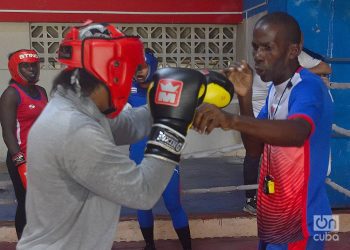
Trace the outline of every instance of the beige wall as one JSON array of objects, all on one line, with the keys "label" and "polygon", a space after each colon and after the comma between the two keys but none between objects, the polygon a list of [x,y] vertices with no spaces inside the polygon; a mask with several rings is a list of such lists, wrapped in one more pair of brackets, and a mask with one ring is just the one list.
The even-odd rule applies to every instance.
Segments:
[{"label": "beige wall", "polygon": [[0,43],[0,70],[7,69],[7,58],[9,53],[19,49],[26,48],[30,48],[29,23],[0,23],[0,38],[1,36]]},{"label": "beige wall", "polygon": [[256,21],[267,13],[266,12],[262,12],[262,13],[244,20],[242,24],[238,25],[237,34],[237,42],[236,46],[237,56],[237,60],[239,61],[243,59],[248,61],[247,62],[252,66],[254,62],[252,56],[252,48],[251,46],[253,31]]}]

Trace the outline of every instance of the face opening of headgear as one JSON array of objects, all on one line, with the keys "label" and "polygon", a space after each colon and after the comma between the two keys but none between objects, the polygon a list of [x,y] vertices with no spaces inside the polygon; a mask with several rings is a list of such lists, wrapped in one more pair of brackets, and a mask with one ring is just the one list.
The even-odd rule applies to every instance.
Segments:
[{"label": "face opening of headgear", "polygon": [[26,85],[31,82],[31,83],[35,83],[39,81],[36,77],[36,80],[32,82],[24,76],[22,74],[20,70],[20,64],[23,63],[40,63],[40,60],[38,55],[36,51],[34,50],[21,49],[10,54],[8,61],[8,68],[10,73],[13,80],[20,84]]},{"label": "face opening of headgear", "polygon": [[[154,54],[153,50],[146,48],[145,51],[145,63],[143,66],[143,67],[147,67],[147,74],[142,81],[138,81],[141,83],[149,83],[152,81],[153,77],[154,74],[158,67],[158,60],[156,56]],[[137,73],[137,78],[139,78],[138,75]]]},{"label": "face opening of headgear", "polygon": [[83,68],[102,82],[108,88],[110,99],[110,108],[105,112],[109,118],[114,118],[121,112],[128,99],[131,90],[132,80],[138,68],[145,63],[144,54],[144,48],[142,43],[138,37],[125,35],[113,26],[109,24],[99,24],[93,23],[78,27],[73,27],[67,34],[64,39],[60,44],[58,55],[58,61],[71,69],[78,68]]}]

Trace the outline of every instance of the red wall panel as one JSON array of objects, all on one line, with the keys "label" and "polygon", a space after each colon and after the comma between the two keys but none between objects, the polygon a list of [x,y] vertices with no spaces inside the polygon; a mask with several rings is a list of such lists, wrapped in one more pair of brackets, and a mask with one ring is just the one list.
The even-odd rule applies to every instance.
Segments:
[{"label": "red wall panel", "polygon": [[154,0],[150,1],[140,0],[110,0],[106,1],[86,0],[82,1],[76,0],[38,0],[34,1],[22,0],[0,1],[0,22],[81,22],[87,19],[91,19],[98,22],[141,23],[197,23],[220,24],[230,24],[242,22],[242,0]]}]

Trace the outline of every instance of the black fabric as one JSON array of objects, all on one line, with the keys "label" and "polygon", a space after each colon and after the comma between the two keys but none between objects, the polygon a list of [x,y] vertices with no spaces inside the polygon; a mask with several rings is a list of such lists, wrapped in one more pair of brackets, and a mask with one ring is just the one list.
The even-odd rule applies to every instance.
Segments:
[{"label": "black fabric", "polygon": [[17,170],[17,168],[12,161],[11,156],[8,152],[6,162],[8,170],[14,189],[17,202],[17,206],[15,218],[15,226],[18,239],[20,239],[24,228],[26,224],[25,203],[26,190],[25,189],[21,181],[20,176]]},{"label": "black fabric", "polygon": [[175,229],[176,232],[183,248],[185,250],[191,250],[191,238],[189,226],[181,228],[179,228]]},{"label": "black fabric", "polygon": [[[258,175],[260,162],[260,156],[256,157],[257,156],[250,156],[246,155],[244,159],[243,168],[244,181],[244,185],[248,185],[257,184]],[[246,198],[253,198],[256,194],[256,190],[246,190]]]},{"label": "black fabric", "polygon": [[152,227],[148,227],[150,228],[140,228],[144,239],[146,244],[145,249],[155,249],[154,236],[153,230],[154,228]]}]

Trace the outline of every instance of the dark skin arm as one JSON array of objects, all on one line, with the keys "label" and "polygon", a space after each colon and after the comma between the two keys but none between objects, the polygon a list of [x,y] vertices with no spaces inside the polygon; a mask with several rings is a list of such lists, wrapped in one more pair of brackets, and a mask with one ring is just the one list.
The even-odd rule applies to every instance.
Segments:
[{"label": "dark skin arm", "polygon": [[[303,145],[310,133],[311,127],[309,123],[305,120],[300,118],[288,120],[261,120],[246,116],[234,115],[221,110],[213,105],[204,103],[197,110],[193,125],[200,133],[210,133],[215,128],[221,128],[225,130],[233,129],[245,134],[245,138],[243,136],[242,139],[245,139],[253,137],[252,141],[258,141],[260,146],[264,143],[280,146],[298,147]],[[248,151],[251,148],[247,148]],[[250,145],[249,143],[245,145]]]},{"label": "dark skin arm", "polygon": [[16,120],[18,101],[18,96],[16,91],[13,87],[8,87],[4,92],[1,97],[0,102],[0,123],[1,121],[3,139],[8,149],[10,154],[13,155],[21,150],[20,149],[16,136]]},{"label": "dark skin arm", "polygon": [[202,133],[209,133],[215,128],[221,128],[225,130],[233,129],[241,132],[243,141],[248,155],[257,156],[261,154],[265,143],[280,146],[302,146],[310,134],[311,130],[311,126],[306,120],[298,118],[287,120],[263,120],[255,119],[252,110],[252,69],[243,61],[242,63],[224,71],[230,81],[234,83],[235,90],[238,96],[240,107],[240,115],[233,115],[221,110],[210,104],[202,104],[197,110],[193,124],[193,128]]}]

